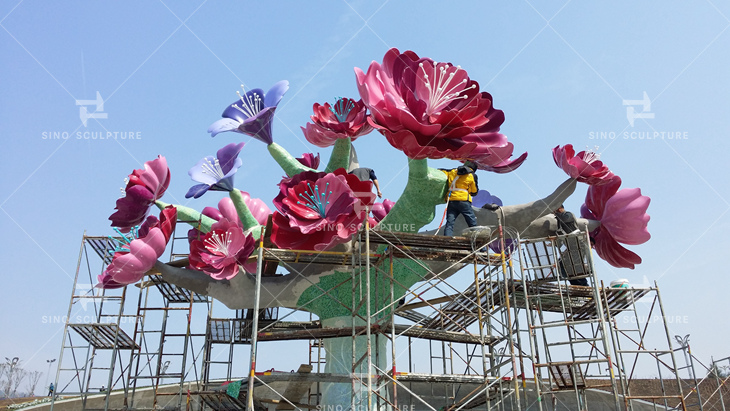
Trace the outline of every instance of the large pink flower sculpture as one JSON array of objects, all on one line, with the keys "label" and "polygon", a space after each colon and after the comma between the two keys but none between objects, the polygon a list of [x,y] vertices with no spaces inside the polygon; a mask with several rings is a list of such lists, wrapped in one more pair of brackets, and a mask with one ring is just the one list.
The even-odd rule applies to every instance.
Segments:
[{"label": "large pink flower sculpture", "polygon": [[332,107],[328,102],[323,105],[315,103],[313,107],[314,114],[311,117],[313,123],[307,123],[305,127],[301,127],[307,140],[314,145],[321,147],[328,147],[333,145],[338,139],[350,137],[352,141],[362,135],[370,133],[373,128],[368,122],[367,109],[362,100],[356,101],[349,98],[340,98]]},{"label": "large pink flower sculpture", "polygon": [[239,266],[244,265],[256,246],[256,240],[249,234],[244,233],[241,225],[227,219],[223,218],[213,225],[210,230],[200,240],[193,240],[190,244],[190,268],[202,271],[217,280],[229,280],[237,275],[240,270]]},{"label": "large pink flower sculpture", "polygon": [[280,182],[280,193],[273,201],[278,210],[273,217],[272,241],[281,248],[323,251],[342,243],[349,241],[362,225],[376,196],[372,193],[372,181],[361,182],[356,176],[349,174],[342,168],[330,173],[305,171]]},{"label": "large pink flower sculpture", "polygon": [[[355,69],[358,88],[363,101],[370,111],[369,122],[385,136],[389,143],[413,159],[446,158],[461,160],[482,157],[480,162],[494,166],[515,168],[524,161],[526,154],[515,160],[509,160],[513,147],[504,140],[493,137],[504,120],[503,111],[494,109],[491,94],[479,91],[478,83],[470,78],[465,70],[447,63],[439,63],[427,58],[420,58],[415,52],[407,51],[402,54],[394,47],[385,54],[382,65],[373,61],[365,74],[360,68]],[[502,149],[500,153],[490,152],[488,148]],[[486,158],[491,156],[499,157],[486,162]]]},{"label": "large pink flower sculpture", "polygon": [[154,160],[146,162],[143,169],[135,169],[129,176],[125,191],[125,197],[117,200],[115,209],[118,210],[109,217],[113,227],[118,227],[123,232],[128,232],[130,228],[141,223],[144,219],[151,205],[164,194],[170,183],[170,172],[165,157],[159,156]]},{"label": "large pink flower sculpture", "polygon": [[599,185],[608,183],[615,176],[603,162],[599,160],[599,155],[592,151],[588,150],[582,151],[576,154],[571,143],[562,147],[556,146],[553,150],[553,158],[557,166],[572,178],[580,182],[586,183],[590,185]]},{"label": "large pink flower sculpture", "polygon": [[649,240],[651,236],[647,229],[650,217],[646,212],[650,202],[650,198],[642,195],[639,188],[628,188],[619,190],[622,181],[617,175],[604,184],[590,186],[587,193],[585,202],[581,208],[581,217],[601,221],[601,226],[592,232],[597,254],[614,267],[623,268],[633,268],[642,261],[640,256],[618,244],[640,245]]},{"label": "large pink flower sculpture", "polygon": [[153,216],[148,217],[139,229],[137,238],[121,247],[114,255],[112,261],[98,278],[100,288],[116,288],[135,283],[143,278],[145,274],[153,267],[155,262],[164,252],[167,244],[175,228],[177,217],[177,211],[175,207],[169,206],[161,211],[159,220]]}]

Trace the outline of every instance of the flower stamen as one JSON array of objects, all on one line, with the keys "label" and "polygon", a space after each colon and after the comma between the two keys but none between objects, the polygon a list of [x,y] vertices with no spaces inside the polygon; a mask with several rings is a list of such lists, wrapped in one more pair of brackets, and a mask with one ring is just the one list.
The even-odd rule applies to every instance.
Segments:
[{"label": "flower stamen", "polygon": [[130,252],[129,245],[135,239],[139,238],[138,231],[140,226],[137,225],[132,227],[128,233],[122,233],[120,229],[116,227],[112,227],[117,233],[120,237],[119,238],[110,236],[108,236],[109,241],[114,248],[108,250],[111,255],[113,255],[118,252]]},{"label": "flower stamen", "polygon": [[[263,107],[262,106],[263,99],[258,93],[254,92],[250,94],[241,95],[241,93],[237,91],[237,95],[241,101],[241,107],[235,104],[231,106],[238,110],[249,118],[253,117],[261,111]],[[241,88],[245,91],[244,86],[241,84]]]},{"label": "flower stamen", "polygon": [[212,162],[207,157],[202,165],[201,170],[202,172],[211,176],[218,181],[222,180],[225,176],[221,167],[218,159],[216,159]]},{"label": "flower stamen", "polygon": [[600,161],[600,154],[596,152],[597,150],[597,146],[593,149],[585,150],[584,152],[583,159],[586,163],[591,164],[597,161]]},{"label": "flower stamen", "polygon": [[334,106],[329,108],[336,117],[339,122],[345,122],[349,114],[355,106],[355,103],[350,99],[342,97],[337,97],[337,100]]},{"label": "flower stamen", "polygon": [[470,98],[466,95],[461,95],[469,90],[476,88],[475,84],[465,88],[464,86],[467,82],[467,78],[457,83],[451,84],[454,76],[461,68],[456,65],[456,69],[452,71],[447,75],[449,68],[448,64],[438,67],[438,62],[433,65],[433,85],[423,63],[419,63],[419,67],[423,72],[426,87],[429,91],[429,95],[426,100],[427,103],[426,114],[431,115],[439,111],[454,100]]},{"label": "flower stamen", "polygon": [[329,203],[328,198],[332,191],[328,191],[329,183],[326,183],[324,193],[320,193],[317,185],[312,189],[311,183],[307,183],[308,191],[303,194],[301,193],[298,195],[306,202],[297,201],[297,204],[303,205],[318,213],[322,218],[326,218],[326,207]]},{"label": "flower stamen", "polygon": [[204,242],[207,249],[212,253],[216,253],[224,255],[229,257],[229,246],[232,241],[230,233],[227,230],[223,236],[219,235],[217,232],[213,232]]}]

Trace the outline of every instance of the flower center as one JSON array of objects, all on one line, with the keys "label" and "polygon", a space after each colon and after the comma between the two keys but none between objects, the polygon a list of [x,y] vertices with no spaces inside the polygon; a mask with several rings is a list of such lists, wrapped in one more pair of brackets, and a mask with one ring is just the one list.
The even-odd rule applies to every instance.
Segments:
[{"label": "flower center", "polygon": [[128,245],[132,243],[131,242],[139,237],[138,232],[140,226],[137,225],[132,227],[128,233],[123,233],[116,227],[112,228],[119,234],[120,238],[108,236],[109,241],[114,247],[113,249],[109,249],[110,254],[112,255],[118,252],[131,252]]},{"label": "flower center", "polygon": [[586,150],[584,153],[583,157],[583,161],[584,161],[589,164],[591,164],[595,162],[600,160],[600,154],[599,154],[592,150]]},{"label": "flower center", "polygon": [[229,251],[228,247],[232,241],[230,234],[227,230],[222,236],[216,232],[212,232],[210,236],[204,241],[205,246],[210,252],[214,253],[218,253],[227,256],[229,255]]},{"label": "flower center", "polygon": [[300,193],[299,196],[305,202],[297,201],[297,204],[304,205],[319,214],[321,218],[326,218],[326,207],[329,203],[328,198],[332,191],[327,191],[329,184],[327,182],[323,193],[319,193],[319,188],[316,184],[313,189],[311,184],[307,183],[308,190],[304,193]]},{"label": "flower center", "polygon": [[[241,93],[237,91],[237,95],[238,95],[241,101],[241,107],[234,104],[231,106],[240,111],[249,118],[253,117],[261,111],[263,99],[262,96],[255,92],[248,94],[241,95]],[[243,85],[240,87],[245,90]]]},{"label": "flower center", "polygon": [[333,107],[330,107],[330,109],[336,117],[339,122],[345,122],[349,114],[355,106],[355,103],[351,99],[339,97],[337,101]]},{"label": "flower center", "polygon": [[425,80],[425,85],[428,91],[426,114],[431,115],[439,111],[452,101],[460,99],[467,99],[468,95],[461,95],[468,90],[476,88],[474,84],[467,88],[463,86],[468,82],[466,78],[459,82],[452,83],[453,78],[458,71],[461,70],[458,66],[453,70],[449,72],[449,64],[438,67],[438,63],[433,64],[433,79],[430,78],[423,63],[419,63],[419,67],[423,72]]},{"label": "flower center", "polygon": [[222,180],[225,176],[222,169],[220,165],[219,159],[215,159],[212,163],[210,159],[206,158],[204,163],[202,164],[201,169],[202,172],[211,176],[217,181]]}]

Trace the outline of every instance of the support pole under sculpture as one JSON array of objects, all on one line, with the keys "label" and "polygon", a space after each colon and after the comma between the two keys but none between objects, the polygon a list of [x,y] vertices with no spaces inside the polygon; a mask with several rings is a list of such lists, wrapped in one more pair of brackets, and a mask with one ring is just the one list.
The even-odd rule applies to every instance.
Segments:
[{"label": "support pole under sculpture", "polygon": [[251,334],[251,344],[250,367],[247,395],[247,411],[254,411],[254,386],[256,359],[257,338],[261,282],[261,278],[263,267],[263,245],[264,233],[262,230],[258,251],[257,267],[256,276],[253,315]]}]

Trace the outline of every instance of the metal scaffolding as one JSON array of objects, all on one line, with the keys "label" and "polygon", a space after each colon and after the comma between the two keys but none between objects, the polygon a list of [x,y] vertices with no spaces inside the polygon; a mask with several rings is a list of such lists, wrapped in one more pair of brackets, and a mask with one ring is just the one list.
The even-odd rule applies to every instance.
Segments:
[{"label": "metal scaffolding", "polygon": [[[158,275],[148,274],[140,286],[114,290],[91,289],[93,271],[87,253],[89,248],[102,259],[96,272],[101,273],[113,254],[114,239],[84,236],[67,320],[82,301],[94,301],[93,321],[67,321],[55,385],[60,396],[80,395],[84,409],[178,409],[248,410],[326,409],[334,404],[322,403],[335,392],[345,393],[348,401],[338,410],[529,410],[594,409],[597,389],[611,401],[600,406],[612,410],[687,409],[686,381],[681,379],[658,287],[610,288],[597,280],[586,232],[524,241],[504,227],[473,229],[463,238],[387,232],[365,227],[342,253],[278,249],[271,243],[267,228],[252,259],[257,262],[255,305],[249,310],[223,310],[224,316],[214,315],[212,299],[167,283]],[[303,264],[336,268],[347,274],[328,284],[310,281],[317,294],[293,309],[260,308],[261,278],[276,275],[279,269],[300,277]],[[279,341],[302,341],[308,359],[292,372],[262,371],[257,347]],[[306,321],[293,320],[320,301],[329,301],[347,314],[335,321],[310,315]],[[638,394],[634,382],[645,369],[659,371],[661,394]],[[250,358],[247,373],[234,366],[234,351],[244,345]],[[83,261],[89,269],[89,287],[81,291],[80,276]],[[185,266],[186,251],[172,250],[171,263]],[[728,380],[713,376],[720,389]],[[86,404],[90,395],[104,400]],[[335,350],[341,354],[336,360],[327,356]],[[111,390],[119,390],[121,400],[115,400]],[[137,307],[130,307],[136,295]]]}]

